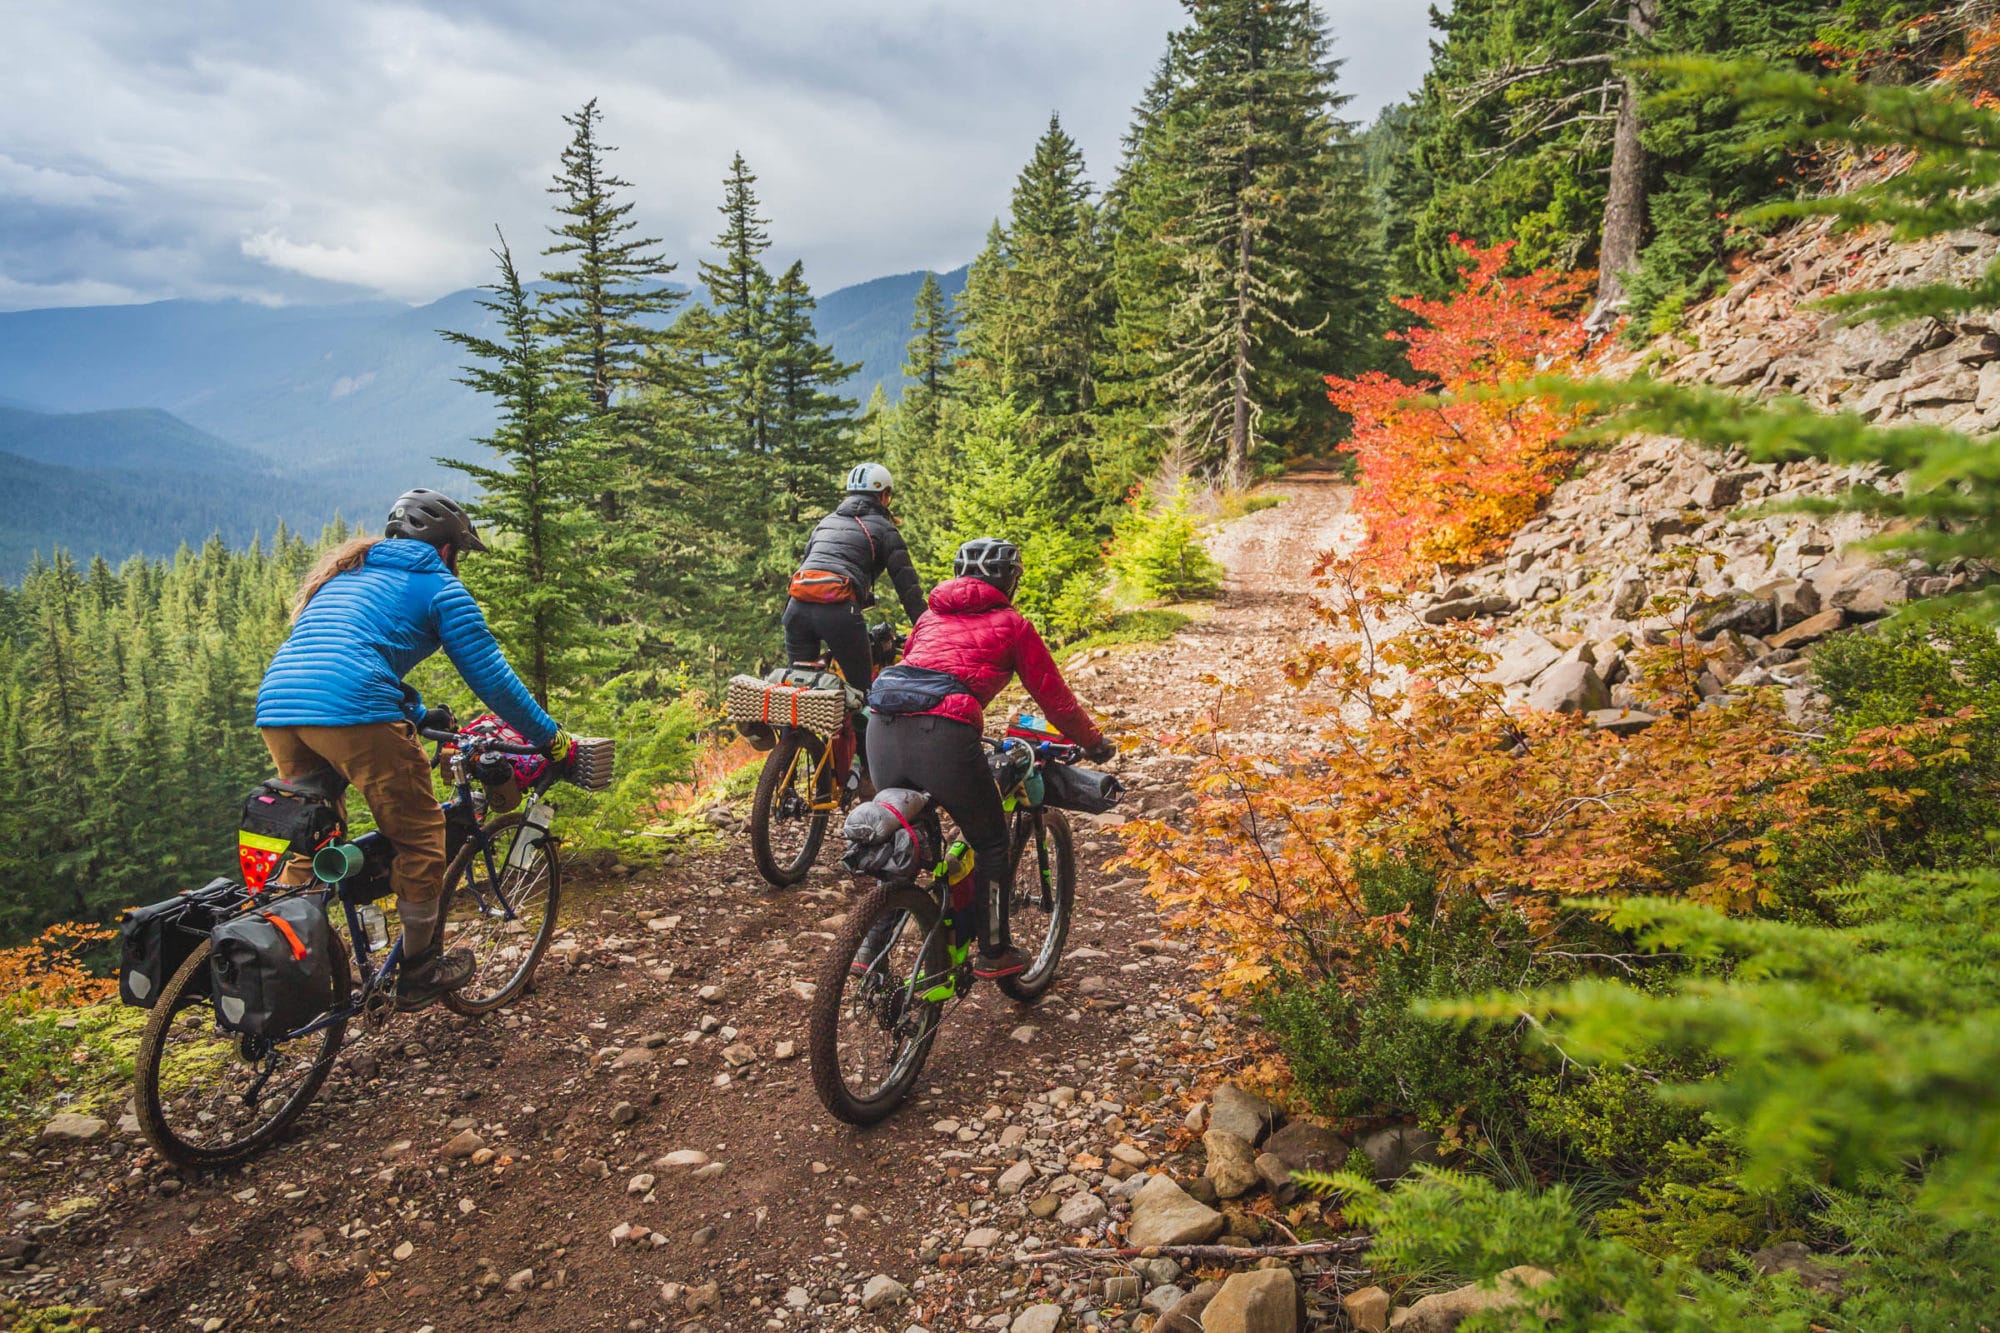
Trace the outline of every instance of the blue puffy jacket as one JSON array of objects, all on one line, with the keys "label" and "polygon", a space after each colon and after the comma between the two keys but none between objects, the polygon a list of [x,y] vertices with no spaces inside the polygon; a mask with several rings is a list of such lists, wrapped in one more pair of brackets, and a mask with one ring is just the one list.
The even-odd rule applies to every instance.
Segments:
[{"label": "blue puffy jacket", "polygon": [[559,729],[506,662],[476,602],[430,544],[411,539],[387,539],[370,548],[361,567],[333,577],[317,591],[268,667],[258,693],[256,720],[258,726],[341,726],[400,720],[421,721],[425,709],[416,690],[401,677],[441,647],[477,697],[533,744],[546,745]]}]

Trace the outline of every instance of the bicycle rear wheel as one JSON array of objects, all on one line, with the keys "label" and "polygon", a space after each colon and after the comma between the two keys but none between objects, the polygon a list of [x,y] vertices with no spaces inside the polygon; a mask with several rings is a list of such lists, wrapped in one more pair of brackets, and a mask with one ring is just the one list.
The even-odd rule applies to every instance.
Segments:
[{"label": "bicycle rear wheel", "polygon": [[[824,1106],[839,1119],[859,1126],[879,1122],[899,1107],[919,1077],[937,1032],[943,999],[923,996],[950,983],[950,960],[935,898],[913,887],[879,885],[863,897],[848,918],[826,959],[810,1009],[809,1056],[814,1086]],[[885,947],[859,972],[855,966],[858,951],[877,922],[887,919],[894,932]]]},{"label": "bicycle rear wheel", "polygon": [[1073,915],[1076,880],[1076,866],[1072,830],[1064,811],[1045,808],[1037,812],[1016,815],[1012,851],[1014,866],[1009,922],[1015,945],[1030,962],[1025,971],[997,982],[1003,992],[1019,1003],[1031,1004],[1039,1001],[1054,985]]},{"label": "bicycle rear wheel", "polygon": [[[151,1010],[137,1053],[137,1114],[147,1142],[167,1160],[184,1168],[215,1169],[246,1160],[276,1140],[306,1107],[327,1078],[344,1039],[347,1017],[334,1018],[316,1033],[275,1043],[219,1030],[208,991],[210,944],[203,940],[164,987]],[[352,983],[345,942],[337,932],[332,1013],[342,1013],[349,1003]]]},{"label": "bicycle rear wheel", "polygon": [[750,821],[750,838],[753,856],[761,876],[774,887],[789,887],[802,881],[810,871],[824,839],[830,815],[812,810],[814,804],[824,805],[833,798],[831,765],[821,766],[824,743],[810,733],[790,727],[767,757],[757,786]]},{"label": "bicycle rear wheel", "polygon": [[514,830],[523,822],[518,813],[492,819],[484,826],[496,852],[490,865],[477,838],[466,842],[447,871],[442,908],[444,949],[470,951],[476,964],[473,978],[464,988],[446,993],[443,1003],[454,1012],[467,1015],[485,1014],[514,1000],[527,988],[555,930],[560,897],[560,874],[555,842],[546,837],[534,845],[519,865],[506,864]]}]

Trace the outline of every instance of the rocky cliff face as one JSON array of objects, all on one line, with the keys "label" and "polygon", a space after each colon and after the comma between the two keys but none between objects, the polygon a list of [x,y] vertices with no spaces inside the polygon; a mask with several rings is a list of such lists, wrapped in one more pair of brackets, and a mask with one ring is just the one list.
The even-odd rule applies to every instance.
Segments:
[{"label": "rocky cliff face", "polygon": [[[1630,438],[1587,461],[1587,472],[1558,488],[1543,512],[1519,532],[1504,560],[1459,577],[1440,578],[1419,610],[1431,624],[1476,617],[1496,623],[1497,678],[1515,696],[1540,709],[1590,712],[1601,727],[1626,731],[1647,721],[1626,711],[1639,702],[1630,655],[1637,646],[1667,641],[1679,618],[1662,613],[1667,601],[1692,607],[1691,624],[1719,653],[1701,680],[1704,694],[1776,684],[1796,711],[1810,703],[1804,683],[1813,644],[1854,625],[1880,618],[1911,598],[1955,590],[1992,574],[1973,561],[1935,569],[1912,560],[1886,561],[1853,548],[1880,527],[1861,515],[1753,514],[1759,506],[1833,494],[1858,481],[1893,490],[1899,480],[1878,471],[1813,463],[1760,464],[1670,438]],[[1816,225],[1795,230],[1766,248],[1732,287],[1691,314],[1685,336],[1610,365],[1612,375],[1647,364],[1663,379],[1720,386],[1761,396],[1795,394],[1826,410],[1853,410],[1876,422],[1927,421],[1975,433],[2000,432],[2000,334],[1986,317],[1846,327],[1808,303],[1839,292],[1975,278],[2000,250],[2000,238],[1969,232],[1914,245],[1893,245],[1880,236],[1836,236]]]}]

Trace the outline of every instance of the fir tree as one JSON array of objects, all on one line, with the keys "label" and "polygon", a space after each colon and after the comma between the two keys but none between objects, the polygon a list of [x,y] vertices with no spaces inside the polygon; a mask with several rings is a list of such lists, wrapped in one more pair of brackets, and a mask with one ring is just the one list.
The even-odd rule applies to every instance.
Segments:
[{"label": "fir tree", "polygon": [[467,577],[491,617],[497,634],[537,699],[546,704],[557,691],[576,686],[602,659],[605,637],[596,620],[619,601],[606,551],[606,528],[590,501],[610,483],[610,468],[588,396],[559,372],[561,350],[544,337],[504,239],[495,254],[501,275],[480,305],[494,316],[502,334],[497,340],[455,331],[443,335],[475,359],[460,381],[495,401],[501,412],[500,426],[482,442],[505,464],[499,467],[439,459],[474,480],[481,494],[471,511],[484,526],[491,550],[467,561]]},{"label": "fir tree", "polygon": [[773,407],[770,372],[772,281],[760,258],[769,245],[766,219],[759,215],[753,175],[739,152],[724,183],[724,229],[715,242],[722,259],[700,263],[699,273],[709,293],[709,314],[705,322],[709,337],[703,348],[720,393],[717,405],[741,450],[759,456],[769,453]]},{"label": "fir tree", "polygon": [[770,319],[772,339],[768,377],[773,405],[771,467],[766,470],[774,493],[771,550],[789,552],[787,562],[802,549],[803,529],[838,502],[855,402],[834,392],[859,369],[859,364],[838,362],[830,346],[818,341],[812,316],[816,305],[800,262],[793,262],[774,287]]},{"label": "fir tree", "polygon": [[956,348],[956,321],[933,272],[926,272],[915,299],[911,339],[906,345],[906,359],[902,367],[907,383],[900,400],[915,451],[924,456],[938,447],[943,404],[954,391]]},{"label": "fir tree", "polygon": [[543,251],[544,257],[560,259],[566,265],[544,273],[551,288],[539,298],[547,334],[556,342],[563,367],[579,381],[598,414],[609,412],[620,385],[631,381],[641,357],[658,343],[658,325],[683,298],[664,284],[675,269],[656,249],[659,239],[639,237],[631,201],[621,201],[616,192],[632,186],[609,170],[606,158],[615,149],[597,138],[602,114],[594,98],[564,120],[574,130],[549,193],[559,196],[559,224],[550,230],[557,239]]}]

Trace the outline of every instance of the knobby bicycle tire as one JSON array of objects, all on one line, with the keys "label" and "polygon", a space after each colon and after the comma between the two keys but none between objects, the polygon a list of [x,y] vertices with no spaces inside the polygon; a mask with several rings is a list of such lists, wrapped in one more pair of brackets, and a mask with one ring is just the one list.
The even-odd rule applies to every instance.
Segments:
[{"label": "knobby bicycle tire", "polygon": [[871,1096],[858,1097],[847,1087],[840,1065],[840,1021],[846,988],[853,975],[849,966],[872,925],[884,916],[908,913],[929,947],[917,964],[928,974],[943,975],[949,959],[937,926],[940,914],[936,898],[912,886],[877,885],[863,896],[842,927],[824,962],[810,1009],[808,1056],[814,1087],[825,1108],[840,1120],[859,1126],[876,1124],[900,1107],[919,1078],[937,1034],[935,1017],[926,1032],[900,1057],[898,1076]]},{"label": "knobby bicycle tire", "polygon": [[[1041,813],[1039,824],[1047,842],[1050,860],[1052,902],[1048,933],[1031,969],[996,982],[1004,994],[1021,1004],[1036,1004],[1048,993],[1057,978],[1063,950],[1074,915],[1076,880],[1076,863],[1072,829],[1065,811],[1048,808]],[[1013,850],[1016,899],[1020,896],[1023,872],[1035,873],[1039,866],[1026,840],[1019,840]],[[1038,822],[1030,817],[1023,822],[1032,825]]]},{"label": "knobby bicycle tire", "polygon": [[[203,940],[188,957],[160,993],[150,1011],[136,1056],[136,1109],[145,1140],[165,1159],[181,1167],[213,1170],[243,1161],[266,1148],[287,1130],[317,1094],[334,1065],[344,1040],[347,1019],[344,1015],[313,1036],[300,1039],[322,1043],[301,1084],[268,1119],[260,1121],[250,1133],[216,1148],[188,1142],[177,1134],[167,1120],[161,1097],[160,1077],[166,1041],[173,1022],[184,1012],[197,1008],[212,1016],[212,1004],[205,998],[181,1002],[182,995],[201,971],[209,967],[210,943]],[[336,932],[336,954],[333,968],[335,991],[330,1012],[340,1011],[349,1004],[353,985],[347,949]]]},{"label": "knobby bicycle tire", "polygon": [[[812,799],[823,802],[832,796],[831,770],[822,773],[819,762],[825,744],[802,730],[790,729],[782,736],[765,761],[754,796],[749,829],[752,854],[761,876],[774,887],[783,888],[798,884],[809,874],[825,838],[829,813],[806,815],[805,843],[794,859],[781,864],[771,846],[773,802],[782,799],[795,762],[801,760],[808,765],[804,781],[813,788]],[[814,774],[820,774],[820,782],[813,783]]]},{"label": "knobby bicycle tire", "polygon": [[[444,1003],[451,1011],[468,1016],[484,1015],[516,999],[528,988],[555,931],[560,902],[560,867],[554,839],[544,837],[531,854],[545,868],[548,885],[544,918],[529,946],[528,955],[504,986],[493,992],[470,993],[479,983],[478,973],[467,988],[445,993]],[[448,930],[453,902],[468,874],[483,867],[478,840],[468,839],[446,871],[444,894],[440,906],[440,919]],[[502,884],[508,882],[505,858],[512,840],[504,836],[524,822],[521,814],[514,813],[489,820],[484,829],[493,841]]]}]

